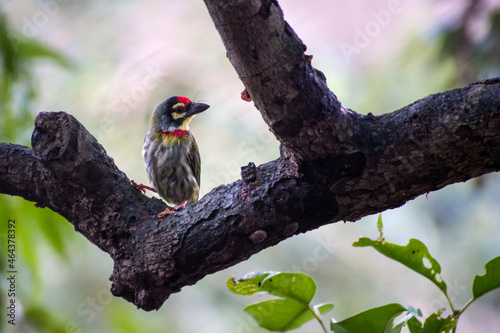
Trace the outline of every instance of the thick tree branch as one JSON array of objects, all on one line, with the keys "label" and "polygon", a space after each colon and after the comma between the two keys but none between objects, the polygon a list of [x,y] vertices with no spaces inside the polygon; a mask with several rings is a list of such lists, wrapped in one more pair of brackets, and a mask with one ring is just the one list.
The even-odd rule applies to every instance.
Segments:
[{"label": "thick tree branch", "polygon": [[[161,221],[155,215],[166,207],[161,200],[148,198],[135,189],[98,143],[74,117],[65,113],[41,113],[36,117],[31,148],[5,143],[0,143],[0,193],[20,196],[46,206],[65,217],[82,234],[113,258],[112,292],[147,310],[158,309],[171,294],[209,274],[243,261],[252,255],[291,236],[332,222],[344,220],[354,221],[364,216],[399,206],[419,195],[490,172],[500,170],[500,79],[490,80],[429,96],[397,111],[380,116],[364,116],[345,109],[327,89],[325,82],[304,57],[302,44],[283,20],[279,8],[274,1],[205,1],[216,24],[221,33],[232,61],[259,109],[284,147],[281,158],[258,167],[251,164],[242,169],[242,179],[232,184],[218,187],[197,202]],[[274,35],[256,35],[254,29],[276,31]],[[247,59],[248,47],[255,48],[253,60]],[[274,39],[266,43],[270,36],[278,36]]]},{"label": "thick tree branch", "polygon": [[[304,53],[306,47],[283,18],[283,14],[277,2],[272,0],[232,1],[204,0],[210,14],[226,48],[229,59],[266,122],[286,149],[292,152],[297,159],[313,159],[336,153],[344,153],[349,147],[349,142],[345,145],[337,139],[348,129],[352,129],[352,123],[357,115],[342,107],[334,94],[328,89],[324,75],[313,68]],[[317,149],[310,149],[310,142],[315,142]]]},{"label": "thick tree branch", "polygon": [[342,220],[356,220],[364,216],[398,206],[421,194],[492,171],[500,170],[500,83],[488,82],[468,86],[428,97],[396,112],[379,117],[357,117],[356,127],[365,128],[366,137],[350,139],[360,144],[361,150],[325,157],[297,165],[287,156],[258,167],[250,165],[243,169],[243,180],[217,188],[196,203],[160,222],[155,215],[166,207],[160,200],[147,198],[134,188],[124,174],[118,170],[104,150],[76,119],[65,113],[40,113],[36,119],[32,142],[33,149],[5,143],[0,144],[0,192],[17,195],[46,206],[65,217],[92,242],[111,255],[115,263],[112,292],[147,310],[158,309],[171,293],[179,291],[182,286],[192,284],[208,274],[238,263],[252,255],[295,234],[313,229],[325,224]]}]

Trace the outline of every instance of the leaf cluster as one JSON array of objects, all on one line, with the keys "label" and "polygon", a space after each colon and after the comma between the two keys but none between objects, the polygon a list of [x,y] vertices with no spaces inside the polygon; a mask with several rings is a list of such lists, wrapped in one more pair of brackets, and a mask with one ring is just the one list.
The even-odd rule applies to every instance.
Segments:
[{"label": "leaf cluster", "polygon": [[[377,225],[381,237],[375,240],[363,237],[353,244],[354,247],[372,247],[385,256],[402,264],[425,277],[438,287],[448,301],[451,311],[450,315],[443,317],[443,308],[425,318],[423,324],[417,317],[423,317],[421,310],[413,307],[394,303],[370,309],[338,322],[332,319],[330,328],[333,333],[399,333],[405,325],[411,333],[428,333],[455,332],[460,315],[465,311],[470,304],[488,292],[500,287],[500,256],[489,261],[485,266],[485,274],[476,276],[473,282],[472,289],[473,297],[459,310],[455,309],[448,296],[446,283],[441,278],[441,268],[437,260],[432,257],[424,243],[416,239],[410,239],[406,246],[397,245],[385,241],[382,230],[384,225],[380,214]],[[241,295],[252,295],[257,292],[264,292],[281,298],[264,301],[248,306],[243,310],[255,318],[260,326],[271,331],[288,331],[294,329],[315,318],[318,320],[324,332],[328,332],[319,316],[333,309],[333,303],[320,304],[315,306],[309,305],[317,289],[313,279],[305,274],[298,273],[257,272],[245,275],[242,279],[236,280],[232,276],[227,280],[227,287],[234,293]],[[394,321],[401,316],[397,322]]]}]

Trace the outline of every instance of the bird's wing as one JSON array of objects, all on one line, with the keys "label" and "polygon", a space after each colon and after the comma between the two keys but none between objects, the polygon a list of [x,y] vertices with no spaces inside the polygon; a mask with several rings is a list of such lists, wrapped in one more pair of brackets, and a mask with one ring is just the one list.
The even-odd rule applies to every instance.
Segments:
[{"label": "bird's wing", "polygon": [[188,158],[188,162],[190,166],[198,184],[198,187],[200,184],[201,162],[199,151],[197,144],[193,136],[192,138],[192,143],[190,149]]}]

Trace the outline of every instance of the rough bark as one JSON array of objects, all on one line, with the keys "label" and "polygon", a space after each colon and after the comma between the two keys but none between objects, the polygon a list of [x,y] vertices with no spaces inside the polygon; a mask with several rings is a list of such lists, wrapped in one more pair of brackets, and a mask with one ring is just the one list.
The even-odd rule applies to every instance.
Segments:
[{"label": "rough bark", "polygon": [[379,116],[365,116],[344,108],[328,89],[322,74],[314,69],[304,55],[304,46],[284,20],[276,1],[205,1],[226,46],[230,59],[264,118],[283,145],[281,158],[257,167],[252,164],[242,168],[242,179],[231,184],[217,187],[198,202],[160,221],[155,215],[166,207],[161,200],[146,197],[130,185],[130,180],[117,167],[91,134],[72,116],[63,112],[52,113],[42,112],[36,117],[31,148],[0,142],[0,193],[19,196],[47,207],[64,216],[77,230],[113,258],[112,292],[146,310],[158,309],[171,294],[209,274],[243,261],[252,255],[289,237],[337,221],[354,221],[364,216],[399,206],[419,195],[490,172],[500,170],[500,79],[489,80],[429,96],[399,110]]}]

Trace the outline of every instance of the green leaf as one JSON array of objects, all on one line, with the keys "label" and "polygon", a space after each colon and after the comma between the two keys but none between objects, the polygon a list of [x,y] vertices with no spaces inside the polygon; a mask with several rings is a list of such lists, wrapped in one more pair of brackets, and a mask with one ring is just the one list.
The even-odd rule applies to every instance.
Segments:
[{"label": "green leaf", "polygon": [[382,214],[379,214],[377,222],[377,229],[379,232],[379,241],[383,241],[383,227]]},{"label": "green leaf", "polygon": [[377,222],[377,228],[379,232],[382,232],[383,228],[382,214],[379,214]]},{"label": "green leaf", "polygon": [[300,303],[309,304],[315,294],[316,288],[314,280],[310,277],[302,273],[290,273],[268,272],[254,272],[246,275],[241,279],[235,281],[234,276],[230,276],[226,283],[228,289],[234,293],[242,295],[251,295],[258,291],[266,292],[276,296],[295,300]]},{"label": "green leaf", "polygon": [[473,282],[473,298],[476,299],[480,297],[490,291],[500,287],[500,257],[496,257],[488,262],[484,267],[486,272],[484,275],[476,275]]},{"label": "green leaf", "polygon": [[333,304],[329,303],[321,304],[311,307],[309,304],[314,296],[316,289],[316,285],[313,279],[305,274],[297,273],[260,272],[246,274],[243,278],[236,281],[232,275],[227,281],[227,286],[232,292],[242,295],[251,295],[258,291],[265,292],[282,298],[262,302],[248,306],[244,310],[256,320],[260,326],[272,331],[285,331],[297,328],[314,318],[319,318],[321,314],[328,312],[333,308]]},{"label": "green leaf", "polygon": [[435,313],[434,313],[426,319],[423,328],[420,321],[414,317],[408,321],[408,328],[411,333],[447,333],[452,331],[457,324],[457,320],[449,317],[447,318],[441,318]]},{"label": "green leaf", "polygon": [[[353,246],[358,247],[372,246],[378,251],[387,257],[397,261],[426,277],[430,280],[441,290],[446,293],[447,288],[445,282],[440,278],[441,268],[438,262],[430,255],[426,246],[420,241],[416,239],[410,239],[408,244],[404,246],[394,244],[383,241],[373,240],[363,237],[353,244]],[[425,260],[429,262],[431,267],[429,268],[425,266],[424,261]]]},{"label": "green leaf", "polygon": [[395,318],[406,310],[406,308],[399,304],[392,303],[387,305],[371,309],[368,310],[346,319],[337,323],[331,323],[331,328],[334,333],[364,333],[368,332],[373,333],[400,333],[403,323],[397,325],[393,328],[393,322]]},{"label": "green leaf", "polygon": [[230,291],[236,294],[243,295],[252,295],[259,290],[262,282],[266,277],[272,274],[277,274],[277,272],[254,272],[247,274],[242,278],[238,280],[234,280],[234,276],[229,276],[228,281],[227,279],[226,285]]},{"label": "green leaf", "polygon": [[307,305],[309,304],[314,296],[316,290],[316,286],[314,280],[306,274],[300,273],[280,273],[278,274],[270,274],[264,279],[261,285],[260,291],[265,291],[276,296],[294,300],[300,303]]},{"label": "green leaf", "polygon": [[386,330],[387,333],[400,333],[405,323],[403,322],[397,324],[395,324],[397,325],[392,328],[388,328],[390,329]]},{"label": "green leaf", "polygon": [[310,312],[308,306],[293,300],[287,299],[275,299],[253,304],[243,309],[256,320],[260,326],[271,331],[286,331],[298,327],[303,323],[297,326],[296,321],[302,317],[306,312]]},{"label": "green leaf", "polygon": [[[295,329],[301,326],[305,323],[315,318],[315,317],[311,309],[305,304],[289,299],[275,299],[253,304],[243,309],[256,320],[260,326],[271,331],[287,331]],[[321,314],[327,313],[333,309],[333,304],[329,303],[314,306],[314,310],[318,311]]]},{"label": "green leaf", "polygon": [[[323,303],[313,306],[313,310],[319,312],[319,314],[324,314],[329,312],[334,309],[334,304],[332,303]],[[312,317],[311,319],[313,319]]]}]

